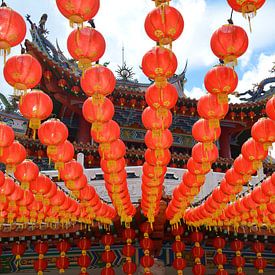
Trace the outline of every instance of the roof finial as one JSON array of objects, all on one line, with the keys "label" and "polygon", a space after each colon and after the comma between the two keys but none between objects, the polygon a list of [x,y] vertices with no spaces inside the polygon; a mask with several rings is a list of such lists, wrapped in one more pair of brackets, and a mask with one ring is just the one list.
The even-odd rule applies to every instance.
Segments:
[{"label": "roof finial", "polygon": [[122,67],[125,63],[125,52],[124,43],[122,43]]}]

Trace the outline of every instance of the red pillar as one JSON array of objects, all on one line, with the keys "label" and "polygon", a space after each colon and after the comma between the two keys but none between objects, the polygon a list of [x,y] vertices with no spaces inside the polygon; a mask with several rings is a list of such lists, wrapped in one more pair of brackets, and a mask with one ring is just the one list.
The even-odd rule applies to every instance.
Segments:
[{"label": "red pillar", "polygon": [[80,116],[79,117],[79,126],[77,134],[77,142],[79,143],[81,142],[85,144],[90,142],[91,140],[90,132],[91,124],[86,121],[83,117],[82,115]]},{"label": "red pillar", "polygon": [[219,139],[220,149],[220,157],[225,158],[231,158],[231,150],[230,146],[231,138],[231,130],[228,128],[222,128],[222,130],[221,135]]}]

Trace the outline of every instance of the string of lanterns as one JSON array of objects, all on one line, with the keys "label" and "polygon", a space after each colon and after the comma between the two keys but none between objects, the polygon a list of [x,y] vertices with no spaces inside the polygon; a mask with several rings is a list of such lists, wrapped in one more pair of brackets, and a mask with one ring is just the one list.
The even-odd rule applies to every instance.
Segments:
[{"label": "string of lanterns", "polygon": [[145,108],[142,114],[142,121],[144,126],[147,130],[145,137],[145,143],[148,149],[145,153],[145,162],[143,166],[141,207],[144,214],[150,223],[154,223],[154,218],[158,213],[163,188],[164,178],[167,169],[166,166],[170,161],[171,155],[169,149],[173,142],[172,134],[168,129],[172,123],[172,114],[170,110],[175,106],[178,96],[175,87],[168,83],[167,79],[173,76],[177,67],[177,60],[175,55],[172,51],[172,42],[176,40],[183,32],[184,22],[180,12],[174,8],[168,5],[168,1],[156,1],[156,8],[148,14],[145,20],[145,29],[148,36],[153,40],[157,42],[157,46],[145,54],[142,61],[142,70],[146,76],[155,81],[147,90],[145,94],[146,101],[149,106]]},{"label": "string of lanterns", "polygon": [[[204,81],[205,87],[209,93],[199,99],[197,107],[198,113],[202,119],[196,122],[192,129],[192,135],[198,142],[192,149],[192,156],[187,163],[188,172],[183,175],[183,179],[180,185],[176,187],[173,193],[173,197],[168,206],[166,212],[166,216],[172,224],[178,223],[184,214],[185,221],[189,222],[193,219],[201,221],[202,216],[192,217],[192,210],[186,210],[189,204],[199,192],[201,187],[205,180],[205,175],[211,170],[211,164],[218,158],[218,149],[214,143],[219,137],[221,133],[220,124],[220,120],[225,117],[228,111],[228,95],[234,91],[238,83],[238,77],[234,69],[224,65],[237,66],[237,58],[244,54],[248,46],[248,38],[246,32],[240,27],[233,24],[232,19],[230,19],[228,24],[223,26],[213,33],[211,40],[211,48],[214,54],[219,58],[222,63],[209,71],[206,75]],[[229,199],[234,200],[234,196],[242,190],[241,184],[248,182],[251,176],[260,165],[259,159],[264,159],[267,154],[267,148],[264,148],[266,154],[262,155],[259,154],[258,159],[252,162],[247,162],[242,156],[235,160],[234,170],[232,171],[234,179],[231,181],[231,185],[226,181],[222,182],[216,194],[220,203],[213,203],[214,193],[206,200],[205,204],[198,207],[196,214],[201,214],[201,211],[205,211],[202,215],[210,218],[214,211],[217,217],[220,211],[219,207],[221,203],[227,203]],[[255,146],[251,140],[247,147]],[[259,140],[258,136],[255,130],[255,141]],[[238,175],[241,182],[237,183],[235,180]],[[252,164],[250,172],[247,165]],[[230,197],[220,195],[225,193]],[[226,176],[231,173],[227,171]],[[191,224],[197,226],[196,222]],[[204,209],[209,205],[208,210]],[[265,124],[271,122],[261,122]],[[252,169],[253,164],[255,169]]]}]

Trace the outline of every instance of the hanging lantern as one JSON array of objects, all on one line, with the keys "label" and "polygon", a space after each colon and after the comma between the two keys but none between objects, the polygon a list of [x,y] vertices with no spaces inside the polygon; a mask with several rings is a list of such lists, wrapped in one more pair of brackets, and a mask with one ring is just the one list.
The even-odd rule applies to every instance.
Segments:
[{"label": "hanging lantern", "polygon": [[182,275],[183,274],[183,270],[186,266],[186,260],[182,258],[182,253],[185,249],[185,245],[181,240],[181,236],[184,232],[184,228],[181,226],[173,228],[172,229],[172,233],[174,237],[175,235],[175,241],[172,246],[172,249],[175,254],[175,258],[173,262],[173,266],[177,271],[178,275]]},{"label": "hanging lantern", "polygon": [[165,87],[158,88],[156,84],[153,84],[148,87],[145,93],[145,98],[148,105],[155,108],[163,107],[168,109],[172,109],[176,104],[178,99],[178,95],[177,90],[172,84],[168,83]]},{"label": "hanging lantern", "polygon": [[3,152],[3,148],[10,146],[14,141],[14,133],[13,129],[9,126],[1,122],[0,123],[0,157],[1,157]]},{"label": "hanging lantern", "polygon": [[108,143],[116,140],[119,139],[120,135],[120,128],[118,124],[115,121],[111,120],[110,121],[102,123],[96,123],[96,125],[92,126],[91,129],[91,136],[95,142],[102,143]]},{"label": "hanging lantern", "polygon": [[6,55],[10,53],[10,49],[15,46],[19,45],[23,40],[26,34],[26,24],[23,18],[20,14],[8,7],[2,6],[0,8],[0,23],[1,21],[0,30],[1,28],[0,35],[0,50],[2,55],[4,55],[4,63],[6,60]]},{"label": "hanging lantern", "polygon": [[204,265],[201,264],[201,262],[200,257],[201,259],[204,254],[204,251],[202,247],[201,248],[200,243],[203,239],[203,235],[201,232],[195,231],[191,233],[191,239],[195,244],[196,245],[192,248],[192,252],[194,259],[195,257],[195,265],[192,270],[194,274],[205,274],[205,269]]},{"label": "hanging lantern", "polygon": [[99,9],[100,4],[100,0],[79,0],[81,1],[75,0],[57,0],[56,3],[59,10],[62,14],[65,17],[69,19],[71,28],[75,24],[80,27],[82,27],[84,22],[89,20],[93,18],[97,13]]},{"label": "hanging lantern", "polygon": [[75,94],[75,95],[79,94],[81,90],[79,86],[74,85],[71,89],[71,92]]},{"label": "hanging lantern", "polygon": [[50,81],[52,78],[52,72],[48,70],[47,70],[43,72],[43,77],[48,81]]},{"label": "hanging lantern", "polygon": [[212,163],[215,162],[218,157],[218,149],[216,145],[214,143],[212,147],[213,148],[205,148],[203,143],[198,142],[192,149],[192,156],[195,162],[201,163],[208,162]]},{"label": "hanging lantern", "polygon": [[81,78],[81,86],[83,90],[87,96],[92,96],[95,94],[99,94],[105,96],[106,96],[112,93],[115,88],[116,82],[115,76],[114,75],[112,71],[106,67],[101,65],[96,65],[92,67],[91,67],[84,71],[84,72]]},{"label": "hanging lantern", "polygon": [[104,159],[105,160],[117,160],[125,156],[126,152],[126,147],[123,141],[119,139],[110,143],[104,143],[100,144],[99,149],[99,151],[100,157]]},{"label": "hanging lantern", "polygon": [[70,161],[66,163],[65,163],[64,167],[65,168],[60,171],[60,176],[62,180],[67,181],[72,181],[76,180],[82,176],[83,174],[83,168],[81,164],[75,160],[74,159]]},{"label": "hanging lantern", "polygon": [[217,57],[225,62],[225,64],[231,64],[236,67],[237,63],[237,59],[245,53],[248,47],[248,37],[244,29],[238,26],[232,24],[224,25],[214,32],[211,38],[211,48],[213,52]]},{"label": "hanging lantern", "polygon": [[142,69],[144,74],[151,79],[155,80],[157,87],[162,88],[160,87],[165,87],[167,83],[167,78],[169,78],[173,76],[176,70],[177,66],[177,61],[176,57],[173,52],[167,49],[162,47],[156,46],[151,50],[144,55],[142,62]]},{"label": "hanging lantern", "polygon": [[[82,107],[82,112],[85,119],[86,120],[90,123],[101,122],[106,122],[112,119],[114,115],[114,106],[112,102],[107,98],[106,97],[98,99],[99,98],[93,97],[89,97],[84,103]],[[96,127],[96,124],[95,126],[92,127]]]},{"label": "hanging lantern", "polygon": [[192,134],[195,140],[199,142],[208,143],[210,143],[218,139],[219,139],[221,132],[221,128],[219,127],[213,128],[215,127],[210,127],[210,125],[209,120],[203,119],[199,119],[201,120],[196,121],[193,126],[192,129]]},{"label": "hanging lantern", "polygon": [[242,274],[244,265],[245,265],[245,260],[241,255],[241,250],[243,249],[244,245],[245,244],[241,241],[236,239],[232,242],[231,242],[230,246],[233,251],[235,251],[236,255],[232,260],[232,264],[237,267],[237,274]]},{"label": "hanging lantern", "polygon": [[34,267],[38,274],[39,275],[43,275],[43,271],[47,268],[48,263],[47,260],[44,259],[44,255],[47,253],[48,249],[48,244],[47,242],[39,241],[35,243],[35,251],[39,254],[38,261],[37,259],[34,263]]},{"label": "hanging lantern", "polygon": [[[250,23],[250,19],[257,15],[256,14],[257,10],[261,8],[264,5],[265,1],[266,0],[245,0],[241,1],[235,0],[227,0],[228,3],[232,9],[238,12],[241,12],[245,18],[249,20],[249,24]],[[251,31],[251,27],[250,25],[250,29]]]},{"label": "hanging lantern", "polygon": [[273,120],[275,120],[275,96],[274,96],[270,99],[269,99],[266,105],[266,112],[269,118]]},{"label": "hanging lantern", "polygon": [[99,32],[94,29],[90,27],[85,27],[83,28],[72,31],[68,38],[67,43],[67,47],[70,54],[74,59],[79,61],[78,65],[80,69],[84,70],[90,67],[92,63],[99,60],[103,55],[105,51],[106,45],[104,38]]},{"label": "hanging lantern", "polygon": [[233,68],[219,65],[220,66],[215,66],[215,67],[208,71],[204,79],[204,83],[205,87],[209,93],[216,94],[225,94],[225,95],[233,93],[237,87],[238,83],[238,76],[236,72],[235,72]]},{"label": "hanging lantern", "polygon": [[28,54],[23,54],[11,57],[6,63],[3,71],[5,79],[9,85],[13,86],[15,91],[26,91],[27,89],[31,89],[35,87],[40,82],[42,75],[42,69],[40,64],[37,59]]},{"label": "hanging lantern", "polygon": [[256,241],[255,243],[254,241],[252,248],[254,252],[255,252],[257,257],[254,261],[254,264],[255,268],[259,270],[258,272],[259,274],[263,274],[264,272],[264,268],[266,267],[267,263],[265,259],[263,259],[262,254],[264,251],[264,244],[258,241]]},{"label": "hanging lantern", "polygon": [[56,147],[56,151],[57,152],[53,153],[49,150],[47,150],[47,154],[50,160],[51,159],[54,163],[55,161],[55,169],[57,170],[61,170],[64,168],[64,164],[72,160],[74,156],[74,148],[72,143],[67,140],[62,144],[61,144]]},{"label": "hanging lantern", "polygon": [[42,174],[39,174],[34,180],[30,182],[29,187],[32,192],[35,196],[36,200],[41,201],[43,200],[43,196],[49,193],[51,190],[53,184],[55,185],[50,179],[50,178]]},{"label": "hanging lantern", "polygon": [[146,107],[148,108],[145,108],[142,114],[142,122],[145,128],[148,129],[152,130],[156,129],[163,129],[161,130],[167,129],[171,126],[172,122],[172,114],[168,109],[160,107],[156,109],[150,107]]},{"label": "hanging lantern", "polygon": [[171,159],[171,151],[170,153],[169,149],[161,149],[153,150],[148,148],[145,152],[145,159],[150,165],[157,166],[167,166],[169,163]]},{"label": "hanging lantern", "polygon": [[154,150],[161,149],[167,149],[171,147],[173,142],[173,137],[171,131],[167,129],[163,130],[152,130],[154,131],[149,130],[146,132],[145,139],[145,143],[147,147]]},{"label": "hanging lantern", "polygon": [[67,82],[65,79],[61,78],[62,79],[59,79],[57,84],[59,88],[60,86],[62,89],[67,88],[68,83]]},{"label": "hanging lantern", "polygon": [[275,141],[275,121],[272,120],[268,118],[261,118],[252,126],[251,130],[251,134],[254,139],[259,142],[264,143],[265,149],[266,149],[272,144],[269,144]]},{"label": "hanging lantern", "polygon": [[197,107],[198,114],[203,118],[209,120],[209,126],[215,128],[219,127],[219,120],[223,119],[227,113],[229,109],[229,105],[228,102],[219,102],[219,98],[218,95],[212,94],[208,94],[201,97],[198,102]]},{"label": "hanging lantern", "polygon": [[259,142],[258,142],[252,138],[249,138],[242,146],[241,151],[244,158],[250,161],[261,161],[265,159],[266,158],[268,154],[268,150],[265,149],[263,144]]},{"label": "hanging lantern", "polygon": [[26,245],[25,243],[15,242],[17,243],[13,243],[12,248],[12,254],[14,255],[17,262],[17,265],[19,265],[21,257],[23,256],[26,250]]},{"label": "hanging lantern", "polygon": [[222,253],[222,249],[224,248],[226,243],[224,238],[218,237],[216,237],[213,241],[213,245],[217,251],[216,255],[214,257],[214,261],[217,266],[219,271],[223,271],[224,270],[224,266],[227,260],[226,255]]},{"label": "hanging lantern", "polygon": [[14,175],[15,176],[17,180],[21,182],[21,188],[26,190],[29,189],[29,183],[37,178],[39,174],[39,169],[37,165],[32,161],[28,160],[26,160],[21,163],[22,164],[17,165]]},{"label": "hanging lantern", "polygon": [[34,130],[34,135],[36,130],[40,127],[41,120],[44,120],[50,116],[52,112],[53,108],[53,103],[51,99],[48,95],[43,92],[39,90],[32,90],[21,97],[21,100],[19,105],[19,109],[22,115],[26,118],[30,120],[29,127]]},{"label": "hanging lantern", "polygon": [[38,137],[41,143],[47,146],[48,146],[47,151],[55,153],[56,151],[56,146],[64,143],[68,137],[68,129],[66,125],[64,123],[57,119],[50,119],[41,124],[40,128],[38,130]]},{"label": "hanging lantern", "polygon": [[123,246],[122,253],[126,258],[126,262],[123,265],[123,269],[124,273],[129,274],[134,274],[136,271],[137,267],[135,263],[133,261],[132,263],[132,258],[135,254],[136,250],[132,243],[135,238],[136,235],[135,230],[134,230],[127,226],[127,228],[125,228],[122,235],[123,235],[123,240],[127,243]]},{"label": "hanging lantern", "polygon": [[115,260],[115,256],[113,251],[110,248],[110,247],[114,242],[114,238],[110,233],[106,233],[108,234],[103,235],[101,241],[105,248],[105,250],[101,257],[102,257],[102,259],[105,263],[106,264],[101,273],[102,275],[105,274],[114,274],[113,270],[111,266],[112,262]]},{"label": "hanging lantern", "polygon": [[161,45],[171,45],[173,40],[174,41],[180,36],[183,31],[184,25],[183,17],[179,11],[173,7],[167,5],[163,5],[156,8],[148,14],[145,20],[145,30],[148,36],[153,40],[157,42]]},{"label": "hanging lantern", "polygon": [[66,258],[66,253],[69,251],[70,247],[70,245],[68,241],[64,240],[60,240],[57,244],[57,249],[60,253],[60,255],[57,259],[56,263],[56,267],[59,269],[59,273],[64,273],[66,268],[67,270],[69,266],[69,260],[67,256]]},{"label": "hanging lantern", "polygon": [[140,243],[140,245],[144,251],[144,255],[140,260],[140,264],[143,266],[145,275],[146,274],[150,274],[150,267],[152,267],[154,263],[154,259],[151,255],[150,257],[150,251],[153,247],[153,243],[149,236],[153,231],[151,226],[149,222],[145,222],[140,225],[140,230],[143,234],[143,238]]},{"label": "hanging lantern", "polygon": [[6,171],[9,172],[14,172],[16,168],[16,166],[22,162],[26,157],[26,151],[23,145],[16,141],[14,141],[10,146],[6,147],[3,148],[2,156],[0,158],[0,162],[4,163],[6,166]]}]

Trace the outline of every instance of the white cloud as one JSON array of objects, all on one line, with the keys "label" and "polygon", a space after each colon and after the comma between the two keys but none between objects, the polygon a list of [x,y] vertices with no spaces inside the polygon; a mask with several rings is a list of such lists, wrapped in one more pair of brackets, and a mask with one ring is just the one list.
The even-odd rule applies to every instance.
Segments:
[{"label": "white cloud", "polygon": [[273,66],[274,66],[273,62],[275,62],[275,51],[274,53],[270,55],[260,54],[256,64],[254,66],[250,63],[251,69],[245,72],[239,82],[237,89],[237,91],[242,92],[246,91],[253,88],[253,84],[258,84],[264,79],[271,75],[270,71],[272,67]]},{"label": "white cloud", "polygon": [[206,94],[206,91],[202,88],[198,87],[194,87],[190,90],[192,91],[185,90],[185,92],[186,96],[187,96],[193,99],[193,98],[198,99],[202,96]]}]

